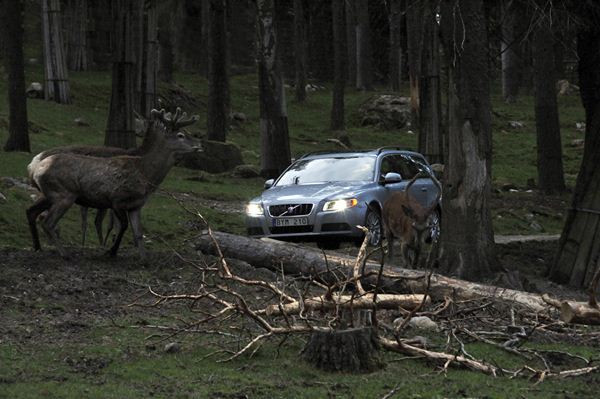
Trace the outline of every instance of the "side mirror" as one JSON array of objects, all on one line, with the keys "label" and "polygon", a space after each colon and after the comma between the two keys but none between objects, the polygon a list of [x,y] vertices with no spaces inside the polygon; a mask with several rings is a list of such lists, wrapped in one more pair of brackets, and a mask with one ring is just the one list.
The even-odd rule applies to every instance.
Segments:
[{"label": "side mirror", "polygon": [[270,179],[266,181],[265,181],[264,185],[264,189],[268,189],[272,187],[274,183],[274,179]]},{"label": "side mirror", "polygon": [[399,173],[389,172],[384,177],[383,181],[383,185],[401,182],[402,180],[402,178],[400,174]]}]

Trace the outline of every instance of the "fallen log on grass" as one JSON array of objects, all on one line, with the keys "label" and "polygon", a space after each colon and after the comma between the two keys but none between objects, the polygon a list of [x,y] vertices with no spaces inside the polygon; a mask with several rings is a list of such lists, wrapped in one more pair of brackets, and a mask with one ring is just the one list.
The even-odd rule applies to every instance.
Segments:
[{"label": "fallen log on grass", "polygon": [[587,302],[563,301],[552,298],[545,293],[542,297],[545,302],[554,307],[560,311],[560,319],[567,323],[590,325],[600,325],[600,309],[593,301]]},{"label": "fallen log on grass", "polygon": [[[352,279],[355,261],[354,257],[328,253],[326,257],[321,251],[292,243],[266,239],[262,240],[220,232],[213,232],[212,234],[220,246],[223,256],[243,260],[255,267],[262,267],[287,274],[310,276],[330,284],[344,280]],[[442,300],[447,297],[465,300],[487,298],[513,304],[518,304],[538,313],[550,308],[540,295],[460,280],[436,274],[432,274],[429,285],[429,293],[434,300]],[[425,294],[428,289],[427,272],[386,266],[384,274],[378,279],[380,264],[373,262],[367,262],[362,273],[361,283],[371,288],[378,284],[383,292],[404,294],[408,293]],[[207,254],[217,254],[212,238],[208,235],[204,235],[195,240],[196,248]]]}]

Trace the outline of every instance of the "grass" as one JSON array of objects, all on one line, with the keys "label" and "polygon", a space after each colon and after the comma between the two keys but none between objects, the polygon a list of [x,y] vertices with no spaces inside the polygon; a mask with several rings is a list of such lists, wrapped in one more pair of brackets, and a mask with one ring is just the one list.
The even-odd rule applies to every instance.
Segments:
[{"label": "grass", "polygon": [[[387,368],[374,373],[354,375],[320,372],[296,360],[302,343],[295,340],[279,350],[275,345],[267,345],[260,349],[251,360],[244,358],[227,363],[218,363],[208,356],[216,348],[200,343],[202,339],[183,342],[181,353],[165,354],[160,343],[153,351],[139,343],[144,341],[143,331],[128,329],[116,329],[112,326],[98,326],[80,341],[59,346],[34,344],[25,348],[9,345],[0,346],[0,397],[21,398],[63,397],[110,398],[135,397],[184,398],[323,398],[327,397],[350,398],[364,398],[381,397],[394,388],[399,389],[394,397],[401,398],[436,397],[533,397],[548,398],[571,397],[592,397],[592,388],[575,379],[548,382],[535,386],[524,378],[509,379],[505,377],[495,379],[485,375],[464,370],[449,369],[445,375],[437,373],[424,361],[398,361],[400,356],[386,354]],[[474,355],[518,367],[521,361],[509,354],[471,343],[466,349]],[[581,353],[589,357],[591,351]]]}]

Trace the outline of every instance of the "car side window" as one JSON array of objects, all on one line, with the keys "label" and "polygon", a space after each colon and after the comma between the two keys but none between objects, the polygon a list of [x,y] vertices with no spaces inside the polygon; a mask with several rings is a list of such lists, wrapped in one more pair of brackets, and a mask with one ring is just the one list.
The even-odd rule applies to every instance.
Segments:
[{"label": "car side window", "polygon": [[417,167],[404,156],[402,155],[391,155],[384,157],[381,164],[380,173],[382,177],[391,172],[400,174],[403,179],[412,179],[415,175],[419,171]]}]

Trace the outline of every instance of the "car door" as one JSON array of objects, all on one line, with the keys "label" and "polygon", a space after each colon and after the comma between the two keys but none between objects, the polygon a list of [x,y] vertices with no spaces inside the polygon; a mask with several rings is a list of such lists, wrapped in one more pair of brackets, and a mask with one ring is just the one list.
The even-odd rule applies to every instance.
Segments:
[{"label": "car door", "polygon": [[[391,154],[393,155],[388,155],[382,158],[380,169],[380,177],[383,178],[386,174],[391,172],[400,174],[403,180],[397,183],[386,184],[385,187],[388,196],[389,195],[393,194],[391,193],[404,191],[409,182],[414,176],[418,170],[415,166],[409,166],[410,162],[401,154]],[[420,202],[425,198],[421,193],[419,185],[421,179],[417,179],[410,189],[410,194],[416,198]]]},{"label": "car door", "polygon": [[[436,197],[438,192],[438,189],[430,177],[427,176],[417,179],[414,185],[415,189],[415,196],[423,206],[430,206]],[[405,159],[408,164],[413,169],[414,173],[418,173],[420,170],[424,170],[430,174],[434,174],[427,162],[423,157],[416,155],[406,155]],[[412,187],[411,189],[411,195],[413,192]]]}]

